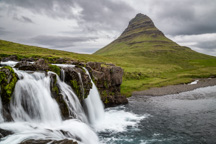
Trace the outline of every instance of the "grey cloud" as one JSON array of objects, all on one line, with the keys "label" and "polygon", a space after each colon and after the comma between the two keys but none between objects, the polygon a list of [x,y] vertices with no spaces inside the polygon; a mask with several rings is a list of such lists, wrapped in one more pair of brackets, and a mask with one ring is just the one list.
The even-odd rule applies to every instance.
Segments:
[{"label": "grey cloud", "polygon": [[[118,30],[123,27],[122,26],[122,22],[124,24],[130,20],[134,14],[133,15],[134,9],[123,1],[98,0],[94,0],[87,2],[85,1],[87,0],[77,0],[79,1],[73,0],[28,0],[2,0],[2,2],[6,3],[10,5],[11,5],[11,9],[16,9],[13,7],[21,7],[29,10],[35,13],[49,16],[53,18],[59,18],[76,19],[83,28],[87,31],[94,32],[92,31],[97,31],[101,29],[108,30],[106,29]],[[81,16],[72,11],[78,6],[82,8]]]},{"label": "grey cloud", "polygon": [[215,7],[216,5],[216,1],[214,0],[193,0],[189,1],[187,0],[175,1],[165,0],[161,1],[159,0],[155,0],[150,3],[149,2],[149,7],[151,7],[151,11],[150,11],[154,17],[154,18],[160,28],[161,27],[166,33],[167,34],[177,35],[181,34],[184,35],[193,34],[212,33],[216,32],[216,22],[215,15],[216,11]]},{"label": "grey cloud", "polygon": [[59,47],[61,48],[74,46],[74,44],[80,42],[84,42],[94,40],[98,38],[94,37],[77,37],[61,36],[56,36],[40,35],[42,36],[37,36],[30,39],[30,41],[37,44],[42,45],[48,46],[54,48],[59,48]]},{"label": "grey cloud", "polygon": [[212,49],[216,49],[216,41],[214,40],[209,41],[207,40],[208,41],[198,42],[195,46],[200,48],[212,50]]},{"label": "grey cloud", "polygon": [[9,33],[11,32],[4,29],[5,28],[0,27],[0,35],[5,35]]},{"label": "grey cloud", "polygon": [[14,15],[13,19],[24,23],[34,23],[30,18],[23,16],[19,17],[16,15]]}]

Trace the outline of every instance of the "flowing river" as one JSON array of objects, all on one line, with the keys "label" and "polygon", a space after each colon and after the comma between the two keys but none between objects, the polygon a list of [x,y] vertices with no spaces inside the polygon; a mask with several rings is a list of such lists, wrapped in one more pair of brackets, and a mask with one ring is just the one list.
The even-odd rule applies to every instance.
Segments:
[{"label": "flowing river", "polygon": [[[48,72],[48,76],[40,72],[27,72],[15,70],[20,79],[16,85],[13,98],[10,104],[11,113],[14,120],[13,122],[5,122],[2,113],[2,103],[0,99],[0,129],[8,130],[14,133],[0,140],[0,144],[17,144],[29,139],[40,140],[56,140],[69,139],[77,141],[81,144],[175,144],[193,144],[197,143],[204,144],[212,144],[216,142],[215,138],[216,134],[216,86],[202,88],[174,95],[169,95],[157,97],[139,96],[129,98],[129,104],[122,106],[104,109],[97,89],[92,81],[93,86],[87,99],[84,100],[84,110],[72,89],[64,81],[64,77],[61,78],[57,77],[57,81],[58,85],[70,112],[70,119],[64,121],[60,114],[60,110],[56,101],[52,98],[50,90],[50,79],[49,75],[53,72]],[[15,63],[11,62],[5,64],[13,66]]]}]

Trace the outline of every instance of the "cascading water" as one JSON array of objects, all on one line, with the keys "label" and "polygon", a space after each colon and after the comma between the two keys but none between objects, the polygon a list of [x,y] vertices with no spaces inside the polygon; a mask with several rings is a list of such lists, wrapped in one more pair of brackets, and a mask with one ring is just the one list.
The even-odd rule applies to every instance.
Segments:
[{"label": "cascading water", "polygon": [[[95,125],[99,122],[98,121],[102,120],[104,117],[104,107],[102,102],[101,102],[99,93],[96,86],[92,80],[93,79],[91,79],[92,87],[88,96],[86,99],[84,99],[85,106],[88,107],[84,110],[88,111],[85,113],[87,113],[90,124],[94,126]],[[84,68],[86,72],[89,76],[91,78],[90,74],[89,73],[87,69],[85,68]]]},{"label": "cascading water", "polygon": [[70,86],[60,80],[58,76],[57,78],[57,82],[59,86],[61,93],[63,96],[64,100],[68,107],[70,113],[70,117],[78,119],[86,123],[88,122],[81,105],[76,95],[72,90]]},{"label": "cascading water", "polygon": [[[0,123],[4,121],[2,113],[2,107],[1,96],[0,98]],[[0,89],[0,91],[1,91],[1,90]]]},{"label": "cascading water", "polygon": [[[73,119],[66,120],[64,121],[62,120],[59,107],[56,101],[52,98],[50,90],[50,76],[49,76],[52,72],[48,72],[48,76],[44,73],[36,72],[32,73],[28,73],[23,71],[15,70],[20,79],[16,84],[12,100],[11,99],[10,109],[12,117],[14,120],[14,122],[3,122],[0,116],[0,128],[11,131],[15,133],[1,139],[0,144],[16,144],[29,139],[39,140],[43,140],[47,139],[50,140],[54,140],[71,139],[77,141],[82,144],[95,144],[100,143],[97,136],[86,123],[87,123],[87,119],[84,113],[80,103],[72,89],[57,76],[57,84],[59,85],[60,91],[70,111],[70,115]],[[0,102],[0,111],[2,106]]]}]

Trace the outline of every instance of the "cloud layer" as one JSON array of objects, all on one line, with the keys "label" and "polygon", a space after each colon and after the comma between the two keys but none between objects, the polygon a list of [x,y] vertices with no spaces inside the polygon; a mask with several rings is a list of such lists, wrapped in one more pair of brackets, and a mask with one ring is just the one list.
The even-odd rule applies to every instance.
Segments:
[{"label": "cloud layer", "polygon": [[[138,13],[142,13],[146,14],[153,19],[155,25],[173,40],[181,44],[185,44],[195,49],[211,55],[215,55],[215,42],[212,38],[216,32],[216,21],[215,17],[216,9],[216,0],[183,0],[179,1],[167,0],[129,0],[125,1],[121,0],[108,0],[104,1],[100,0],[94,0],[90,1],[82,0],[0,0],[0,22],[0,39],[3,39],[17,42],[42,46],[55,49],[60,49],[68,51],[87,53],[91,53],[111,42],[121,34],[128,24],[129,20],[133,18]],[[194,37],[198,37],[195,42]],[[193,45],[190,44],[192,43],[197,43]]]}]

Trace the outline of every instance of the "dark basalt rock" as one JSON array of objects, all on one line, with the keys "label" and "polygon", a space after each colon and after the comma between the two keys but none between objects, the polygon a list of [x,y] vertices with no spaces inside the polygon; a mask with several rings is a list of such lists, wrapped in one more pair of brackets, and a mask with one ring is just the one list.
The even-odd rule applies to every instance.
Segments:
[{"label": "dark basalt rock", "polygon": [[69,111],[67,105],[64,100],[63,96],[60,92],[60,89],[57,83],[57,76],[54,74],[50,74],[50,88],[52,97],[55,99],[58,104],[61,111],[62,118],[64,119],[68,119],[69,117]]},{"label": "dark basalt rock", "polygon": [[12,56],[2,58],[1,61],[5,62],[8,61],[18,61],[18,57],[15,55],[10,55]]},{"label": "dark basalt rock", "polygon": [[[72,67],[66,67],[68,68],[64,68],[65,74],[65,82],[71,86],[74,91],[77,95],[80,100],[82,100],[88,96],[89,94],[89,92],[92,87],[91,79],[89,77],[86,73],[85,70],[80,67],[70,68]],[[81,75],[81,79],[80,80],[79,74]]]},{"label": "dark basalt rock", "polygon": [[46,143],[53,144],[78,144],[78,143],[72,140],[66,140],[68,139],[62,140],[58,140],[60,141],[54,140],[36,140],[30,139],[32,140],[28,140],[21,143],[19,144],[48,144]]},{"label": "dark basalt rock", "polygon": [[0,128],[0,139],[12,134],[13,134],[13,132],[6,130]]},{"label": "dark basalt rock", "polygon": [[123,72],[123,70],[119,67],[115,66],[112,64],[102,64],[105,66],[101,66],[101,63],[94,62],[90,62],[86,64],[87,68],[91,75],[100,93],[101,97],[102,100],[105,106],[106,107],[115,106],[128,103],[128,101],[126,97],[121,95],[120,90],[120,86],[122,82]]},{"label": "dark basalt rock", "polygon": [[38,59],[38,60],[33,63],[33,64],[27,61],[22,61],[16,64],[15,67],[16,68],[20,69],[18,70],[23,70],[38,71],[47,71],[49,69],[49,65],[47,61],[43,59]]}]

